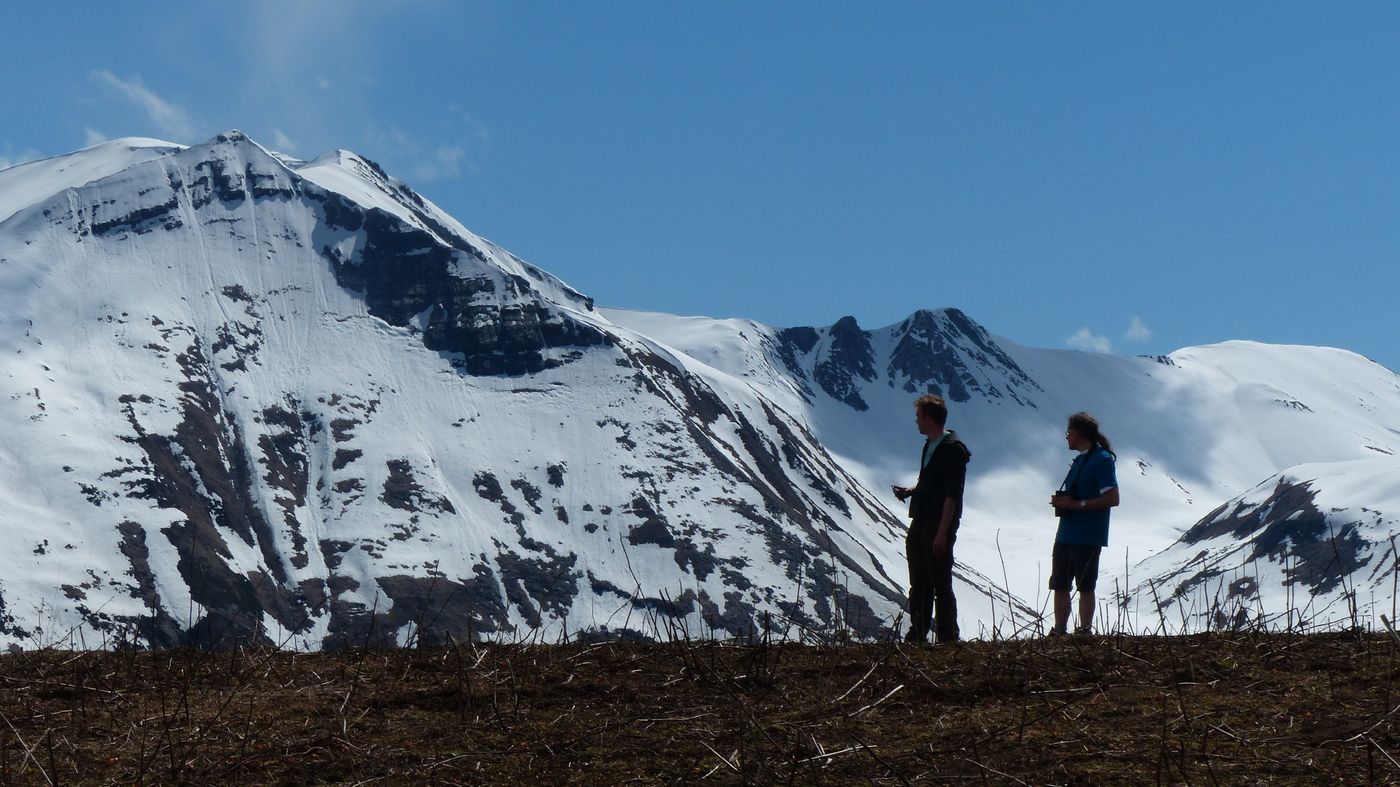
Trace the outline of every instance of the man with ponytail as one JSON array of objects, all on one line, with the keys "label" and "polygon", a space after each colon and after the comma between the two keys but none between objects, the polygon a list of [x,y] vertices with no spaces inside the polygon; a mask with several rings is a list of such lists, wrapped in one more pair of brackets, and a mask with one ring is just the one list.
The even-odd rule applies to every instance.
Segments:
[{"label": "man with ponytail", "polygon": [[1116,457],[1107,438],[1101,433],[1097,420],[1087,413],[1079,412],[1069,417],[1066,438],[1069,449],[1078,452],[1060,489],[1053,494],[1050,502],[1060,519],[1053,551],[1049,589],[1054,591],[1055,625],[1051,636],[1066,634],[1071,608],[1070,591],[1072,582],[1079,592],[1079,619],[1076,634],[1090,634],[1095,607],[1095,591],[1101,549],[1108,545],[1109,511],[1120,503],[1115,467]]}]

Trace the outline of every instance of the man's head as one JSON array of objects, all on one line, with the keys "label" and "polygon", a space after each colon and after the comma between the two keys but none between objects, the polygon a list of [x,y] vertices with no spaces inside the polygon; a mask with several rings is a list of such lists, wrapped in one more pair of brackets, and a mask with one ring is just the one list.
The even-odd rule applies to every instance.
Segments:
[{"label": "man's head", "polygon": [[1098,421],[1086,412],[1080,412],[1069,416],[1066,433],[1066,439],[1069,449],[1077,451],[1084,451],[1088,450],[1098,443],[1100,434]]},{"label": "man's head", "polygon": [[944,399],[940,396],[930,394],[919,397],[915,402],[916,418],[919,432],[927,437],[935,437],[942,433],[946,424],[947,412],[947,407]]}]

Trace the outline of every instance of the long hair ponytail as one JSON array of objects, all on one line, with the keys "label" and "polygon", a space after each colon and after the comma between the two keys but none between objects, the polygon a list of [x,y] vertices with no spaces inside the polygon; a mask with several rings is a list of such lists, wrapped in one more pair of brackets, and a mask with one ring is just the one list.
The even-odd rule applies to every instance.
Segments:
[{"label": "long hair ponytail", "polygon": [[1101,433],[1097,420],[1086,412],[1079,412],[1070,416],[1068,420],[1068,428],[1077,432],[1088,439],[1095,445],[1107,451],[1116,459],[1116,454],[1112,449],[1109,439]]}]

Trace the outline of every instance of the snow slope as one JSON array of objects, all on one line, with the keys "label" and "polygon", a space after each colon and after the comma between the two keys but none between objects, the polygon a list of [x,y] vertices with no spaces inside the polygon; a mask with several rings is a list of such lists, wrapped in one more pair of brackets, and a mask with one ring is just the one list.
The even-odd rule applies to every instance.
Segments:
[{"label": "snow slope", "polygon": [[0,170],[0,222],[5,220],[21,209],[64,191],[116,173],[132,165],[167,155],[183,147],[176,144],[148,138],[123,138],[102,143],[74,154],[33,161]]},{"label": "snow slope", "polygon": [[[751,322],[604,309],[607,317],[743,378],[805,423],[838,460],[897,513],[888,485],[911,481],[921,441],[914,428],[911,401],[925,390],[944,394],[950,402],[950,424],[972,449],[964,523],[959,535],[958,561],[1000,580],[1037,610],[1047,608],[1048,559],[1056,526],[1047,498],[1062,480],[1071,459],[1062,437],[1067,415],[1085,409],[1098,417],[1115,450],[1123,504],[1113,512],[1110,546],[1105,552],[1100,586],[1137,604],[1147,599],[1128,590],[1175,565],[1183,547],[1174,543],[1196,522],[1225,501],[1285,468],[1307,462],[1355,462],[1400,454],[1400,376],[1364,357],[1338,349],[1237,342],[1183,349],[1165,357],[1134,358],[1025,347],[990,336],[955,309],[917,314],[897,325],[864,332],[849,317],[828,329],[779,329]],[[1346,487],[1353,505],[1371,505],[1373,493],[1365,483]],[[1328,586],[1314,604],[1320,609],[1335,601]],[[1156,622],[1156,610],[1133,608],[1133,614]],[[799,346],[791,337],[809,331]],[[1164,559],[1141,562],[1165,550]]]},{"label": "snow slope", "polygon": [[1148,560],[1144,567],[1148,580],[1134,590],[1140,598],[1161,609],[1159,624],[1169,630],[1210,628],[1330,626],[1338,623],[1375,627],[1381,615],[1396,619],[1396,588],[1400,580],[1400,555],[1396,551],[1396,537],[1400,532],[1400,458],[1383,456],[1372,459],[1298,465],[1275,475],[1216,509],[1188,530],[1173,547]]},{"label": "snow slope", "polygon": [[[608,322],[581,293],[468,231],[370,162],[345,152],[307,163],[273,154],[235,131],[192,147],[103,145],[49,163],[51,171],[75,173],[58,192],[55,178],[22,172],[28,200],[0,225],[0,423],[0,549],[0,641],[28,646],[81,637],[86,644],[122,638],[156,646],[256,641],[309,648],[417,638],[563,636],[585,630],[609,636],[737,635],[766,630],[880,636],[898,617],[904,590],[890,566],[902,540],[901,524],[825,450],[804,425],[731,376]],[[969,614],[978,620],[1016,605],[983,577],[964,571]]]}]

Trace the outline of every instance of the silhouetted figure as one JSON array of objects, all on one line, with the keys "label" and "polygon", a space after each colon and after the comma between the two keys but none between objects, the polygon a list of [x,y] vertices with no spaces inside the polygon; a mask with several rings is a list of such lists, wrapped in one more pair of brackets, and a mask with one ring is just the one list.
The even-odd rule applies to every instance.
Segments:
[{"label": "silhouetted figure", "polygon": [[936,623],[936,641],[942,644],[959,640],[956,601],[952,585],[953,550],[961,515],[966,471],[970,453],[954,432],[946,429],[947,407],[943,399],[935,395],[925,395],[915,402],[918,431],[926,437],[918,480],[914,488],[893,486],[896,497],[902,501],[909,499],[910,526],[906,540],[906,552],[909,570],[909,603],[910,629],[904,639],[910,642],[926,642],[932,623]]},{"label": "silhouetted figure", "polygon": [[1118,505],[1120,500],[1113,453],[1108,439],[1101,434],[1097,420],[1082,411],[1069,417],[1065,440],[1070,449],[1079,452],[1059,490],[1053,494],[1050,502],[1060,519],[1053,551],[1049,589],[1054,591],[1055,624],[1051,636],[1065,635],[1070,614],[1070,589],[1073,582],[1079,593],[1079,623],[1075,633],[1086,634],[1091,633],[1095,602],[1095,591],[1101,549],[1108,544],[1110,509]]}]

